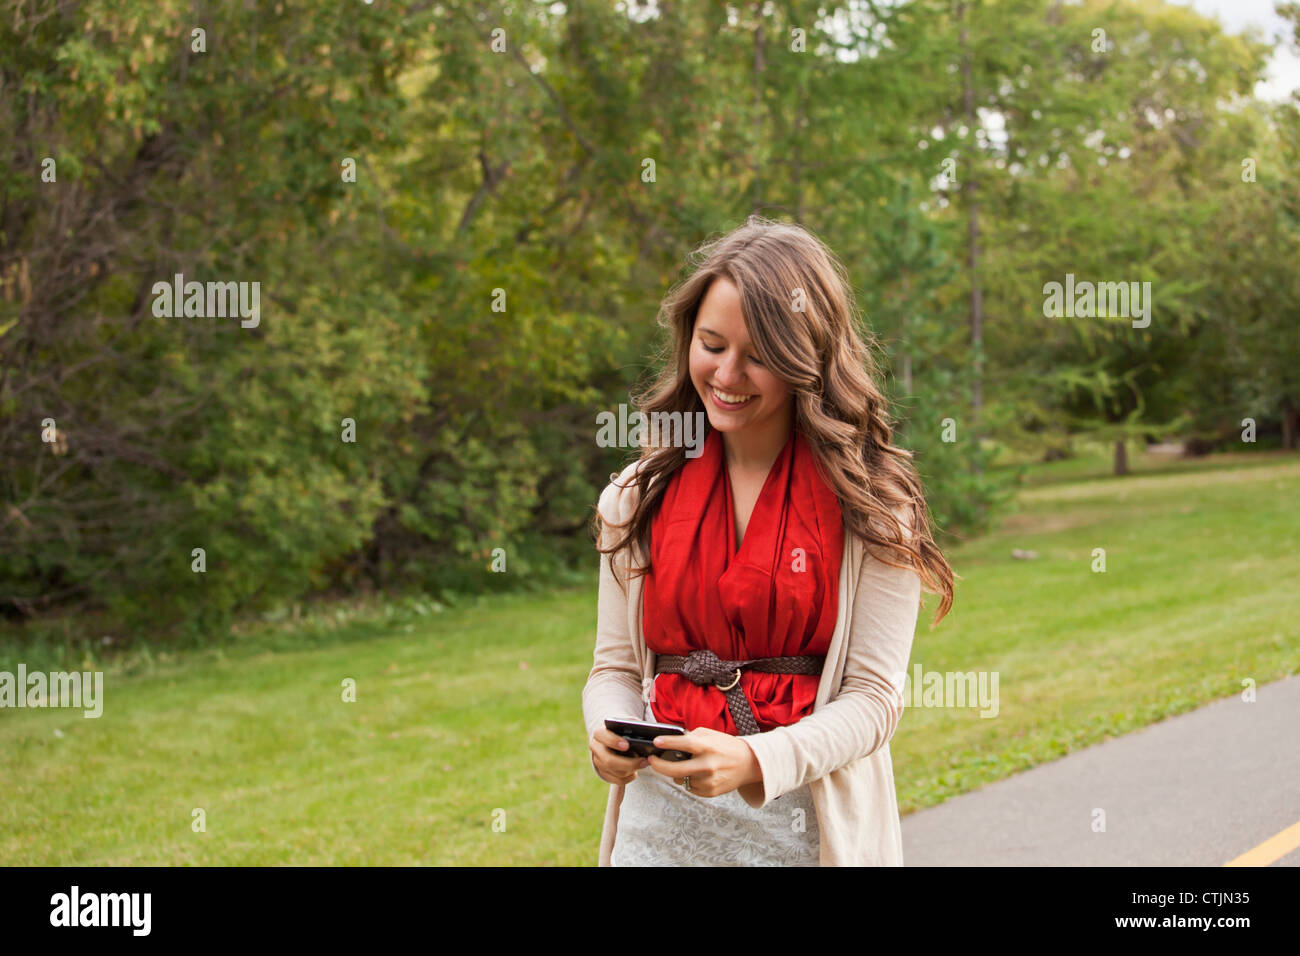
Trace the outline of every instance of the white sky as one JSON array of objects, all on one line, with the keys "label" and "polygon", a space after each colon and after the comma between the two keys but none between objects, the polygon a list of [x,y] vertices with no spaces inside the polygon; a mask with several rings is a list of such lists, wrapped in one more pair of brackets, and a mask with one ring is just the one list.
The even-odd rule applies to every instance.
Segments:
[{"label": "white sky", "polygon": [[1276,14],[1273,0],[1166,0],[1173,5],[1189,7],[1202,15],[1216,17],[1228,33],[1240,33],[1250,25],[1260,28],[1266,41],[1274,45],[1275,51],[1270,64],[1268,81],[1258,84],[1255,95],[1265,99],[1278,100],[1287,98],[1293,90],[1300,89],[1300,58],[1291,48],[1287,39],[1279,38],[1278,34],[1287,35],[1287,23]]},{"label": "white sky", "polygon": [[[1239,33],[1251,26],[1258,27],[1264,40],[1275,47],[1269,66],[1266,80],[1257,85],[1255,92],[1259,98],[1273,100],[1285,100],[1294,91],[1300,89],[1300,56],[1291,47],[1286,21],[1277,15],[1274,9],[1275,0],[1164,0],[1172,5],[1189,7],[1204,16],[1216,18],[1229,33]],[[633,16],[638,20],[657,15],[657,0],[626,0],[621,6],[634,10]],[[893,5],[898,0],[879,0],[883,6]],[[563,2],[554,5],[563,10]]]}]

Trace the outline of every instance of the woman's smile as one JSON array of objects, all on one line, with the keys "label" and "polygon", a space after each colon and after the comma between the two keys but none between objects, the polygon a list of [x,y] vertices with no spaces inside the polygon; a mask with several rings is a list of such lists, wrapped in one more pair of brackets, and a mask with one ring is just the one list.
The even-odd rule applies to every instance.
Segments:
[{"label": "woman's smile", "polygon": [[734,410],[744,406],[756,396],[751,394],[733,393],[721,390],[715,386],[710,385],[710,389],[716,405],[725,410]]}]

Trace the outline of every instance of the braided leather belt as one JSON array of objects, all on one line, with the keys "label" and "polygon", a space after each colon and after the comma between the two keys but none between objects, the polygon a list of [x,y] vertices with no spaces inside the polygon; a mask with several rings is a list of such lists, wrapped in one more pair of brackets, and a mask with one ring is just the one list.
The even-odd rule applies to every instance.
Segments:
[{"label": "braided leather belt", "polygon": [[756,672],[791,674],[821,674],[826,657],[813,655],[763,658],[747,660],[721,660],[709,649],[699,649],[685,656],[675,655],[659,655],[656,659],[656,673],[682,674],[698,685],[712,684],[725,693],[729,711],[741,735],[756,734],[760,731],[748,700],[739,685],[741,669],[748,668]]}]

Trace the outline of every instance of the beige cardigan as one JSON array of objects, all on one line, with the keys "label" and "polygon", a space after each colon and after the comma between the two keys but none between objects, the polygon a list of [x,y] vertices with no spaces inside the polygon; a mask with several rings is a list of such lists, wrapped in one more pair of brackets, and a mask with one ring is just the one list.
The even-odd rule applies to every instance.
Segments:
[{"label": "beige cardigan", "polygon": [[[738,788],[743,799],[754,808],[808,783],[820,827],[820,865],[903,865],[901,831],[888,743],[896,729],[903,710],[903,686],[920,605],[921,580],[915,571],[890,567],[867,554],[861,537],[846,530],[844,554],[839,579],[839,611],[811,714],[794,724],[743,737],[756,755],[763,781]],[[607,717],[643,718],[654,680],[654,655],[645,645],[642,633],[642,578],[626,579],[630,547],[619,552],[619,571],[627,589],[626,597],[613,577],[609,554],[601,556],[595,660],[581,696],[588,740]],[[630,464],[601,493],[598,508],[606,526],[623,524],[631,517],[638,491],[633,479],[641,460]],[[625,786],[611,784],[599,851],[599,866],[609,866]],[[617,528],[602,531],[602,548],[614,543]]]}]

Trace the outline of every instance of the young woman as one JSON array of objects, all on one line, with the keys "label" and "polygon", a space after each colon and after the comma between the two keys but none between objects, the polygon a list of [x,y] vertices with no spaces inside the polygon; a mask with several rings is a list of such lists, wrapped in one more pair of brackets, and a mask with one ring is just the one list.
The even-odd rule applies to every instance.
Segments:
[{"label": "young woman", "polygon": [[[888,744],[902,714],[902,690],[924,583],[942,597],[935,623],[952,607],[953,573],[932,537],[930,517],[908,452],[891,444],[891,426],[843,266],[814,236],[797,226],[751,217],[743,226],[697,250],[698,268],[667,296],[658,321],[670,331],[658,380],[635,402],[650,421],[657,412],[707,415],[703,450],[652,444],[604,489],[592,526],[602,557],[595,662],[582,695],[594,771],[611,786],[600,855],[601,865],[902,865],[901,836]],[[656,740],[656,745],[692,754],[685,762],[625,755],[627,742],[603,726],[609,716],[683,725],[689,733]]]}]

